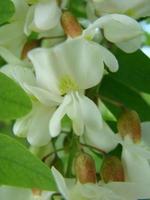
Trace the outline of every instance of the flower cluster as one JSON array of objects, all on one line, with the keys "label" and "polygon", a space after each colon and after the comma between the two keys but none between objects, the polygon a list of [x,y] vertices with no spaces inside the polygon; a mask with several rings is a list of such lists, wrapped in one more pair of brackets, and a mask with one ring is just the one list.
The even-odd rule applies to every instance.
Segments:
[{"label": "flower cluster", "polygon": [[[57,158],[63,160],[63,167],[57,166],[52,160],[48,164],[50,167],[59,190],[49,192],[37,190],[22,189],[3,186],[0,189],[0,199],[31,200],[36,199],[43,200],[56,199],[56,198],[68,200],[100,200],[104,199],[109,200],[135,200],[145,198],[150,198],[150,192],[149,188],[150,180],[150,164],[149,166],[150,154],[148,132],[150,129],[150,122],[141,123],[138,114],[134,111],[123,107],[123,112],[118,121],[118,130],[116,135],[111,129],[105,121],[99,108],[99,98],[97,91],[101,82],[103,77],[110,72],[114,73],[120,68],[117,59],[113,53],[118,48],[127,53],[132,53],[139,49],[142,43],[143,32],[139,24],[135,19],[149,15],[150,1],[135,1],[135,3],[128,1],[105,1],[87,0],[86,5],[87,19],[76,18],[69,9],[69,0],[12,0],[15,7],[15,13],[8,23],[0,27],[0,56],[4,59],[6,63],[0,70],[4,74],[16,81],[29,96],[32,103],[32,110],[26,115],[16,120],[13,126],[13,133],[17,136],[26,138],[31,148],[40,148],[48,145],[52,143],[57,154],[57,147],[63,147],[64,152],[58,153]],[[95,166],[94,155],[99,154],[102,163],[99,170]],[[114,153],[117,148],[121,147],[119,156]],[[142,10],[141,5],[144,5]]]}]

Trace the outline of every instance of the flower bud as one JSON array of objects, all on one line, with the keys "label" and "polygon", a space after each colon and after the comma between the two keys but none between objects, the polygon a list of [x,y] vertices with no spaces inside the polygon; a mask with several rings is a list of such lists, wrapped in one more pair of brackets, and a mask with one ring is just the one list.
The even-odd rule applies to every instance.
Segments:
[{"label": "flower bud", "polygon": [[96,183],[96,170],[94,161],[91,156],[86,153],[81,153],[79,154],[78,154],[75,160],[75,173],[77,177],[77,178],[80,182],[80,183],[84,184],[85,183]]},{"label": "flower bud", "polygon": [[61,23],[65,33],[69,36],[73,38],[78,36],[82,34],[82,28],[75,17],[68,11],[67,11],[63,12],[63,13],[61,17]]},{"label": "flower bud", "polygon": [[110,181],[124,181],[125,179],[123,166],[120,160],[120,159],[115,156],[108,156],[104,159],[101,169],[101,177],[104,182],[107,183]]},{"label": "flower bud", "polygon": [[38,40],[34,40],[30,41],[27,41],[24,46],[22,50],[21,57],[21,59],[25,59],[27,57],[27,53],[34,48],[38,47],[40,45],[40,41]]},{"label": "flower bud", "polygon": [[42,191],[38,189],[34,188],[35,189],[32,189],[33,196],[41,196]]},{"label": "flower bud", "polygon": [[132,138],[133,142],[136,143],[140,142],[141,138],[141,131],[140,120],[138,115],[136,111],[130,110],[125,110],[121,116],[118,121],[118,125],[117,125],[119,133],[123,138],[128,135]]}]

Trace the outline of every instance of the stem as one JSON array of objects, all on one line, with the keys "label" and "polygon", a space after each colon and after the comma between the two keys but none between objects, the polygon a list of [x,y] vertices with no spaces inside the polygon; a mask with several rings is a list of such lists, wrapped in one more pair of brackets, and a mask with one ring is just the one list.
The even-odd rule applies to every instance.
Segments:
[{"label": "stem", "polygon": [[110,99],[104,96],[99,95],[100,98],[105,101],[112,104],[117,107],[122,108],[126,107],[121,103],[117,101]]},{"label": "stem", "polygon": [[50,156],[54,154],[56,155],[56,153],[64,150],[64,148],[59,148],[61,149],[58,149],[45,156],[42,160],[43,161],[44,161]]},{"label": "stem", "polygon": [[61,133],[64,134],[69,134],[70,132],[71,131],[66,131],[62,130]]},{"label": "stem", "polygon": [[63,196],[59,193],[56,193],[52,194],[52,195],[50,199],[53,200],[55,200],[55,197],[59,197],[63,200],[65,199],[61,198]]},{"label": "stem", "polygon": [[65,35],[61,35],[63,36],[56,36],[46,37],[40,38],[43,39],[59,39],[63,38],[61,39],[65,38]]},{"label": "stem", "polygon": [[101,154],[106,155],[106,152],[103,150],[98,148],[91,145],[80,143],[81,146],[91,148],[95,150],[100,152]]},{"label": "stem", "polygon": [[74,158],[79,148],[79,139],[72,131],[72,136],[71,140],[69,156],[67,165],[66,176],[70,178],[71,176],[72,178],[72,166]]}]

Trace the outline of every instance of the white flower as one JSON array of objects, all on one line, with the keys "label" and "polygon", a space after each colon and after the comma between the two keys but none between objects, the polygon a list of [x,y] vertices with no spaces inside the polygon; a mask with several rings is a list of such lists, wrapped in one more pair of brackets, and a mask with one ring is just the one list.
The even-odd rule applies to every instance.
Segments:
[{"label": "white flower", "polygon": [[58,6],[58,4],[56,0],[39,0],[38,2],[30,6],[30,7],[27,14],[24,30],[27,35],[28,35],[33,31],[37,32],[48,31],[51,29],[52,29],[58,25],[59,23],[61,14],[61,10]]},{"label": "white flower", "polygon": [[[49,133],[49,127],[48,125],[52,115],[56,108],[57,103],[51,101],[51,97],[49,93],[47,96],[46,90],[44,94],[42,89],[39,91],[41,95],[45,95],[46,97],[43,101],[43,99],[36,99],[31,97],[32,99],[32,109],[30,113],[23,117],[19,119],[17,119],[13,127],[13,130],[14,134],[20,137],[27,137],[28,142],[32,145],[35,146],[43,146],[49,143],[51,137]],[[19,83],[24,90],[30,95],[26,87],[27,84],[34,86],[37,86],[38,82],[37,84],[33,71],[29,68],[28,63],[21,61],[14,56],[7,50],[3,48],[0,48],[0,53],[3,58],[8,62],[8,64],[1,68],[1,72],[5,73],[5,74]]]},{"label": "white flower", "polygon": [[0,199],[3,200],[50,200],[50,198],[53,193],[54,192],[50,192],[42,191],[41,193],[37,194],[37,195],[32,192],[32,190],[28,189],[14,187],[8,186],[1,186],[0,189]]},{"label": "white flower", "polygon": [[50,107],[42,105],[40,102],[33,101],[32,105],[32,109],[30,113],[23,117],[19,119],[17,119],[13,127],[13,131],[16,136],[22,137],[26,137],[29,143],[34,146],[42,146],[47,145],[51,138],[49,131],[48,125],[52,115],[56,108],[54,107]]},{"label": "white flower", "polygon": [[[74,132],[78,135],[82,135],[85,131],[84,135],[87,142],[108,151],[116,146],[113,133],[110,131],[102,121],[101,115],[95,104],[83,94],[84,90],[94,86],[99,83],[103,75],[104,67],[103,61],[108,65],[111,70],[115,70],[117,63],[113,55],[106,51],[107,50],[95,43],[87,41],[81,38],[68,41],[53,48],[49,49],[40,48],[33,50],[29,53],[29,57],[33,64],[34,65],[36,77],[34,75],[32,71],[28,66],[30,64],[21,61],[15,57],[8,51],[4,48],[0,48],[0,55],[9,63],[1,69],[1,71],[17,81],[25,90],[30,96],[34,96],[38,101],[32,98],[33,106],[32,110],[29,114],[22,118],[17,120],[13,129],[15,134],[27,138],[30,144],[38,146],[46,145],[49,141],[51,136],[54,137],[60,133],[61,129],[61,120],[66,113],[71,120],[72,119]],[[56,105],[60,105],[55,113]],[[111,140],[111,143],[106,143]]]},{"label": "white flower", "polygon": [[49,127],[51,136],[54,137],[60,133],[61,129],[61,122],[62,118],[66,115],[72,120],[74,132],[80,136],[87,133],[92,134],[93,139],[95,134],[99,136],[100,143],[106,144],[111,134],[105,134],[101,132],[101,128],[103,127],[101,115],[96,105],[88,98],[83,94],[85,89],[91,88],[99,83],[103,75],[104,67],[103,61],[111,67],[115,67],[114,62],[114,57],[104,52],[102,54],[102,49],[99,45],[92,42],[89,42],[81,38],[78,38],[73,40],[69,40],[53,48],[49,49],[41,48],[35,49],[29,52],[28,56],[33,64],[35,70],[37,85],[39,86],[35,87],[30,85],[26,85],[27,90],[38,99],[42,102],[47,105],[49,101],[48,95],[52,97],[53,101],[56,101],[56,97],[61,100],[60,106],[57,109],[53,115],[50,121]]},{"label": "white flower", "polygon": [[114,13],[119,13],[126,14],[133,17],[134,18],[138,18],[143,17],[150,16],[150,1],[148,0],[136,0],[132,1],[128,0],[120,0],[122,1],[114,0],[93,0],[94,5],[96,12],[98,15],[102,15]]},{"label": "white flower", "polygon": [[115,45],[124,51],[128,53],[134,52],[135,51],[140,48],[142,41],[142,36],[143,32],[138,22],[137,22],[133,19],[125,15],[115,14],[108,14],[97,19],[84,30],[83,33],[82,37],[89,38],[93,38],[95,33],[95,29],[99,28],[103,30],[104,37],[109,41],[113,43],[115,43]]},{"label": "white flower", "polygon": [[[87,130],[85,135],[84,133],[83,137],[83,141],[88,144],[94,146],[103,150],[106,152],[108,152],[115,148],[117,146],[118,142],[117,140],[116,142],[116,138],[115,135],[111,129],[110,128],[105,121],[102,122],[102,126],[101,130],[100,127],[98,132],[97,129],[98,131],[98,127],[93,127],[93,129]],[[101,132],[101,137],[100,135]]]},{"label": "white flower", "polygon": [[103,183],[99,184],[93,184],[89,183],[85,184],[76,183],[75,184],[73,180],[69,180],[68,184],[66,184],[67,182],[57,170],[53,167],[52,168],[52,172],[56,182],[59,191],[65,199],[66,200],[93,200],[127,200],[125,199],[131,200],[135,200],[145,198],[149,198],[150,196],[149,186],[147,185],[131,183],[121,182],[113,182],[106,184]]},{"label": "white flower", "polygon": [[8,49],[20,58],[23,47],[27,40],[26,34],[28,37],[32,31],[38,32],[39,34],[38,38],[49,36],[47,37],[53,36],[62,35],[63,31],[60,24],[60,20],[61,10],[58,6],[56,0],[41,0],[30,6],[27,4],[26,0],[11,0],[14,4],[15,8],[15,12],[13,16],[9,21],[9,23],[0,27],[0,46],[2,46]]},{"label": "white flower", "polygon": [[26,40],[26,37],[24,33],[24,21],[28,7],[27,3],[23,0],[12,0],[12,1],[14,4],[15,8],[15,12],[14,16],[10,19],[9,23],[0,27],[0,46],[2,46],[8,49],[14,53],[15,55],[20,56],[21,52]]},{"label": "white flower", "polygon": [[144,182],[150,183],[150,163],[149,165],[150,157],[150,147],[145,144],[149,143],[147,144],[150,145],[149,135],[150,127],[150,123],[148,122],[144,123],[142,123],[142,140],[140,143],[136,144],[132,141],[132,139],[128,136],[125,137],[123,141],[119,135],[118,137],[123,147],[122,156],[122,160],[124,168],[126,180],[131,182],[135,182],[146,183]]}]

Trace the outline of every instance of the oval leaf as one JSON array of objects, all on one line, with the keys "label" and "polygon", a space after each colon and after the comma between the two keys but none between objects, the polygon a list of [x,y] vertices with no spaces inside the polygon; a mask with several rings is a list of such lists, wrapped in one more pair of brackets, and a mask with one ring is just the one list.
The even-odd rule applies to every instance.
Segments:
[{"label": "oval leaf", "polygon": [[0,0],[0,24],[2,24],[8,22],[8,21],[13,15],[15,11],[15,8],[13,2],[10,0]]},{"label": "oval leaf", "polygon": [[0,73],[0,119],[15,119],[23,116],[29,112],[31,110],[32,106],[31,102],[29,98],[19,85],[15,82],[2,73]]},{"label": "oval leaf", "polygon": [[38,188],[38,189],[54,191],[56,187],[55,188],[55,183],[53,180],[50,169],[36,157],[29,152],[24,146],[17,142],[13,139],[3,134],[0,134],[0,184],[2,185],[6,185],[17,186],[27,188]]}]

